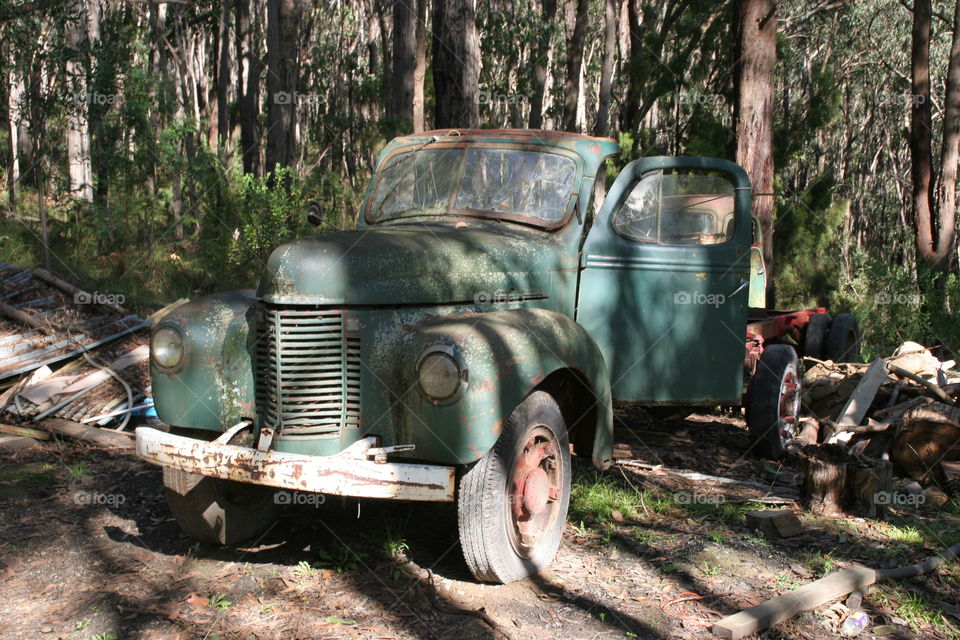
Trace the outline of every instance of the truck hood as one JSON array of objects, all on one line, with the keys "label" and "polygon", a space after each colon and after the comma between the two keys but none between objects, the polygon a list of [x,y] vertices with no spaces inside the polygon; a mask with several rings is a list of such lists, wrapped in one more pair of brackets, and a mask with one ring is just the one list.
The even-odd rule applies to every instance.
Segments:
[{"label": "truck hood", "polygon": [[[282,245],[271,253],[257,292],[262,301],[279,304],[344,305],[422,304],[428,303],[495,302],[499,299],[544,298],[550,295],[553,270],[561,268],[562,245],[558,234],[502,223],[470,220],[458,224],[412,224],[378,227],[320,235]],[[575,258],[569,267],[576,268]]]}]

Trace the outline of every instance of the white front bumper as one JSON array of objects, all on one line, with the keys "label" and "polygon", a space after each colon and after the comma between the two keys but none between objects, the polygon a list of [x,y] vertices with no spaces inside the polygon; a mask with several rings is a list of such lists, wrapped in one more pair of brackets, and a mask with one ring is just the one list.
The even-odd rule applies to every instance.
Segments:
[{"label": "white front bumper", "polygon": [[454,500],[455,472],[454,467],[387,462],[379,463],[368,459],[368,452],[373,444],[371,439],[362,440],[334,456],[310,456],[232,445],[217,441],[209,442],[171,434],[150,427],[138,427],[136,431],[136,446],[138,456],[152,463],[191,473],[251,484],[333,495],[423,501],[450,501]]}]

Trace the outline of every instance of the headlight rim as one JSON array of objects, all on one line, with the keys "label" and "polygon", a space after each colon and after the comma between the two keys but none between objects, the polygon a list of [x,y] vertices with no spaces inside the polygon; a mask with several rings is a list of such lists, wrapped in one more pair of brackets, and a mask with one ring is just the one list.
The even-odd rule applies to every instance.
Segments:
[{"label": "headlight rim", "polygon": [[[418,358],[415,367],[415,373],[417,380],[416,385],[424,399],[436,406],[443,406],[455,403],[461,398],[468,385],[468,369],[460,355],[454,347],[444,344],[434,344],[424,349]],[[430,395],[423,387],[421,380],[421,368],[427,357],[440,354],[449,358],[453,361],[459,373],[457,388],[448,396],[441,398]]]},{"label": "headlight rim", "polygon": [[[182,328],[171,324],[160,324],[151,334],[149,343],[150,351],[150,363],[166,373],[173,373],[182,370],[187,359],[186,348],[186,340],[185,333]],[[157,361],[154,356],[154,340],[156,335],[164,329],[172,331],[180,339],[180,356],[176,364],[169,366],[163,364]]]}]

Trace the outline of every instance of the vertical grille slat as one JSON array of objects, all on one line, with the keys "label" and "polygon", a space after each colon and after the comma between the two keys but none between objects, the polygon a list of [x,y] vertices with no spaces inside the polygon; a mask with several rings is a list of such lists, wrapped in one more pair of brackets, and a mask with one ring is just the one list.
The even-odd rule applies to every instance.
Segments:
[{"label": "vertical grille slat", "polygon": [[360,339],[344,331],[345,314],[340,310],[285,307],[261,304],[257,312],[257,349],[256,399],[261,427],[271,428],[283,436],[337,435],[343,427],[356,427],[359,423]]}]

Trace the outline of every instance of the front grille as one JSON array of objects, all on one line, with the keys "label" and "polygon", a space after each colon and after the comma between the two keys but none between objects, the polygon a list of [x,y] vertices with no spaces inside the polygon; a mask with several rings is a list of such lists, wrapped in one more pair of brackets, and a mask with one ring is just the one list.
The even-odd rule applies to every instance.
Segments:
[{"label": "front grille", "polygon": [[342,428],[359,426],[360,365],[360,337],[349,335],[344,331],[345,315],[341,310],[284,307],[260,304],[257,313],[257,373],[256,396],[260,426],[273,429],[285,436],[312,436],[337,434]]}]

